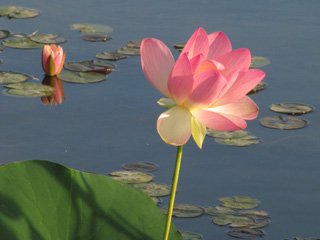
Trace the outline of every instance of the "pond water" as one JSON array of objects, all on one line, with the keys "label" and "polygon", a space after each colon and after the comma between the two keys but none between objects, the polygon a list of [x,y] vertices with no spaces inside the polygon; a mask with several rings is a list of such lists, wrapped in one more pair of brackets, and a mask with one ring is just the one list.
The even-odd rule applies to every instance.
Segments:
[{"label": "pond water", "polygon": [[[122,1],[84,0],[73,1],[1,0],[1,6],[17,5],[41,10],[41,15],[31,19],[14,19],[0,18],[1,28],[12,32],[29,34],[33,32],[59,34],[68,40],[62,46],[67,53],[66,62],[94,59],[94,54],[119,49],[129,41],[152,37],[159,39],[170,46],[176,59],[180,53],[172,48],[175,43],[187,40],[198,27],[202,27],[208,32],[223,31],[230,39],[234,48],[249,48],[253,56],[264,56],[271,60],[271,64],[260,69],[266,72],[267,89],[251,96],[261,109],[258,118],[248,122],[248,132],[262,139],[263,143],[247,147],[222,146],[207,136],[201,151],[191,139],[184,148],[176,202],[207,206],[219,205],[218,199],[223,197],[246,196],[257,199],[262,203],[258,209],[271,213],[271,223],[265,230],[265,239],[279,239],[300,237],[320,237],[319,223],[320,205],[320,134],[319,120],[320,60],[319,1],[255,1],[251,0],[209,1],[182,0],[168,1],[126,0]],[[53,161],[78,170],[105,174],[120,169],[123,163],[140,161],[157,163],[160,167],[154,174],[156,182],[170,184],[174,167],[176,148],[165,144],[156,133],[156,120],[164,110],[155,103],[162,96],[147,82],[141,69],[140,57],[134,56],[116,62],[117,70],[109,75],[106,81],[93,84],[81,84],[63,83],[66,100],[59,106],[44,106],[39,98],[15,98],[0,94],[1,110],[0,164],[31,159],[41,159]],[[269,110],[269,105],[281,102],[297,102],[314,106],[316,111],[299,117],[308,120],[308,127],[298,130],[275,130],[262,127],[259,123],[260,118],[278,115]],[[23,50],[7,48],[0,54],[0,69],[26,73],[42,79],[41,50]],[[174,219],[175,225],[182,230],[197,232],[203,235],[205,239],[233,239],[224,233],[229,229],[212,224],[210,215],[192,219]],[[113,39],[107,42],[83,42],[80,32],[70,30],[68,25],[76,23],[96,23],[110,26],[115,29],[110,35]],[[162,206],[167,204],[169,198],[164,198]]]}]

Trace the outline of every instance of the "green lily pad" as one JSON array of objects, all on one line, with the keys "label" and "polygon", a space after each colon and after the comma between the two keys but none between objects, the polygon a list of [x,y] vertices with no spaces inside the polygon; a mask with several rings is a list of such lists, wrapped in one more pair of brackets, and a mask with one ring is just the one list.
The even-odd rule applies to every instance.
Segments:
[{"label": "green lily pad", "polygon": [[[56,163],[45,161],[34,160],[10,163],[0,167],[0,200],[1,218],[0,225],[1,239],[8,240],[43,240],[52,239],[56,240],[67,239],[87,240],[91,239],[104,240],[108,239],[113,240],[117,239],[128,240],[160,239],[164,231],[166,221],[166,217],[148,196],[132,186],[118,182],[106,176],[82,172],[68,168]],[[183,240],[182,236],[173,224],[170,230],[170,240]]]},{"label": "green lily pad", "polygon": [[106,79],[106,75],[102,73],[96,72],[63,72],[58,75],[58,78],[64,81],[74,83],[94,83],[103,81]]},{"label": "green lily pad", "polygon": [[0,16],[6,16],[9,18],[32,18],[38,16],[40,13],[40,11],[35,9],[28,8],[15,6],[2,6],[4,7],[0,7]]},{"label": "green lily pad", "polygon": [[130,56],[140,55],[140,49],[133,47],[124,47],[122,48],[117,50],[117,54],[118,53]]},{"label": "green lily pad", "polygon": [[248,132],[244,130],[226,131],[218,131],[207,128],[207,135],[211,137],[219,138],[230,139],[242,138],[249,135],[249,132]]},{"label": "green lily pad", "polygon": [[236,229],[229,230],[227,233],[229,236],[237,238],[246,239],[253,239],[257,237],[262,237],[264,236],[264,232],[258,229],[254,229],[240,228],[234,228]]},{"label": "green lily pad", "polygon": [[11,34],[12,33],[6,30],[0,30],[0,39],[3,39],[9,37]]},{"label": "green lily pad", "polygon": [[243,216],[234,215],[224,214],[225,215],[220,215],[214,218],[213,219],[213,223],[214,223],[220,226],[225,226],[230,224],[230,227],[245,227],[254,224],[254,220],[253,219],[249,217]]},{"label": "green lily pad", "polygon": [[275,112],[287,114],[292,115],[302,115],[313,111],[313,108],[310,106],[298,103],[280,103],[278,104],[272,104],[270,108],[270,110],[274,111]]},{"label": "green lily pad", "polygon": [[126,163],[122,165],[123,168],[130,171],[142,171],[147,172],[156,171],[154,170],[158,169],[158,165],[154,164],[155,163],[139,162],[136,162],[132,163]]},{"label": "green lily pad", "polygon": [[182,50],[185,46],[187,42],[178,42],[180,43],[176,43],[174,46],[174,48],[179,49],[181,49]]},{"label": "green lily pad", "polygon": [[203,239],[201,235],[196,233],[190,232],[186,232],[182,231],[180,232],[182,235],[184,240],[201,240]]},{"label": "green lily pad", "polygon": [[136,48],[140,49],[140,48],[142,41],[140,40],[131,40],[133,41],[129,41],[126,45],[128,46],[126,47]]},{"label": "green lily pad", "polygon": [[254,221],[254,224],[247,226],[245,227],[247,228],[254,229],[258,229],[263,228],[269,225],[270,222],[267,220],[266,219],[262,219],[258,220],[254,219],[255,223]]},{"label": "green lily pad", "polygon": [[227,214],[231,215],[236,213],[235,212],[232,208],[231,208],[220,206],[215,206],[214,208],[210,207],[205,207],[204,210],[205,208],[205,213],[212,216],[217,216]]},{"label": "green lily pad", "polygon": [[266,83],[262,82],[258,83],[249,93],[246,94],[249,95],[254,94],[264,89],[265,89],[266,85],[267,87]]},{"label": "green lily pad", "polygon": [[66,39],[62,38],[60,38],[60,35],[50,34],[36,34],[38,35],[34,35],[29,38],[31,40],[38,43],[49,44],[60,44],[66,42]]},{"label": "green lily pad", "polygon": [[0,71],[0,84],[18,83],[21,82],[26,81],[30,76],[25,74],[13,72],[10,72]]},{"label": "green lily pad", "polygon": [[252,218],[256,220],[258,220],[268,218],[270,217],[270,214],[266,212],[262,211],[254,210],[244,210],[239,212],[239,215],[247,216]]},{"label": "green lily pad", "polygon": [[0,52],[2,52],[4,48],[1,46],[0,47]]},{"label": "green lily pad", "polygon": [[307,125],[307,121],[305,120],[292,117],[289,117],[285,119],[281,116],[277,116],[279,117],[268,117],[261,119],[260,120],[260,124],[265,127],[276,129],[290,130],[303,128]]},{"label": "green lily pad", "polygon": [[251,64],[250,67],[253,68],[257,68],[269,65],[270,63],[269,59],[268,59],[264,57],[256,56],[252,56],[251,60]]},{"label": "green lily pad", "polygon": [[262,141],[257,137],[250,135],[247,136],[239,138],[215,138],[215,141],[220,144],[227,145],[242,147],[258,144]]},{"label": "green lily pad", "polygon": [[152,181],[153,177],[151,174],[143,173],[145,172],[129,171],[118,171],[110,173],[109,172],[110,177],[121,182],[130,184],[135,183],[143,183]]},{"label": "green lily pad", "polygon": [[1,6],[0,9],[0,17],[9,15],[10,14],[16,11],[18,11],[18,7],[14,6]]},{"label": "green lily pad", "polygon": [[82,39],[86,41],[95,42],[105,42],[113,38],[110,37],[102,34],[98,34],[98,33],[96,34],[89,34],[82,36]]},{"label": "green lily pad", "polygon": [[167,196],[170,195],[171,187],[165,184],[150,182],[152,183],[141,183],[133,184],[133,186],[138,188],[147,194],[148,196],[155,197]]},{"label": "green lily pad", "polygon": [[38,43],[31,40],[28,38],[25,37],[21,38],[12,38],[7,40],[3,40],[2,43],[4,45],[11,48],[26,49],[34,49],[43,48],[45,44]]},{"label": "green lily pad", "polygon": [[40,84],[32,83],[12,83],[14,84],[5,85],[6,88],[10,88],[5,92],[9,95],[21,97],[34,97],[49,96],[53,94],[54,88],[53,88],[50,86]]},{"label": "green lily pad", "polygon": [[248,197],[236,196],[232,199],[227,197],[219,199],[219,201],[221,201],[223,206],[226,207],[237,209],[250,209],[259,206],[259,201],[256,200]]},{"label": "green lily pad", "polygon": [[[185,204],[175,204],[173,208],[172,216],[180,218],[191,218],[200,216],[204,214],[204,209],[198,206]],[[164,213],[167,214],[168,206],[167,206],[163,208]]]},{"label": "green lily pad", "polygon": [[126,55],[114,52],[103,52],[100,54],[95,54],[95,57],[99,59],[112,61],[116,61],[118,60],[127,58],[127,56]]},{"label": "green lily pad", "polygon": [[73,30],[80,30],[81,32],[86,34],[91,33],[109,33],[113,31],[113,28],[110,27],[105,25],[97,24],[72,24],[71,26],[70,24],[70,29]]},{"label": "green lily pad", "polygon": [[73,62],[69,62],[64,64],[64,68],[70,71],[82,72],[86,72],[95,71],[107,74],[108,73],[112,72],[115,68],[115,66],[114,64],[98,61],[88,60],[90,61]]}]

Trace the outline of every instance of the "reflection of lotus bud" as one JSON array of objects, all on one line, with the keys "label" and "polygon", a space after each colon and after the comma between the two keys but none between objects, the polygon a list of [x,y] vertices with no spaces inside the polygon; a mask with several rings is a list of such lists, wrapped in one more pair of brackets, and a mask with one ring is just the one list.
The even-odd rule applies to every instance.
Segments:
[{"label": "reflection of lotus bud", "polygon": [[63,50],[61,46],[49,45],[45,45],[42,52],[42,66],[44,71],[46,75],[53,76],[59,74],[63,66],[66,54],[65,52],[63,55]]},{"label": "reflection of lotus bud", "polygon": [[61,104],[63,99],[64,101],[65,99],[64,92],[62,82],[58,77],[54,76],[51,77],[46,75],[42,82],[42,84],[50,86],[54,88],[54,91],[52,95],[50,96],[45,96],[41,97],[41,100],[45,106],[46,105],[49,104],[49,105],[56,104],[54,105]]}]

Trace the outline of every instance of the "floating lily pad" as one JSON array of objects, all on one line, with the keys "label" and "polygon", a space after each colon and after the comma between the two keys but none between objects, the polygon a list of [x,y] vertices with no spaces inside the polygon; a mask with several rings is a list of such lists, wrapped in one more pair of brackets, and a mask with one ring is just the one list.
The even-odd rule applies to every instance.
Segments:
[{"label": "floating lily pad", "polygon": [[4,48],[1,46],[0,47],[0,52],[2,52]]},{"label": "floating lily pad", "polygon": [[249,135],[249,132],[248,132],[244,130],[226,131],[218,131],[207,128],[207,135],[211,137],[220,138],[228,139],[235,138],[241,138]]},{"label": "floating lily pad", "polygon": [[134,184],[132,185],[138,188],[147,194],[148,196],[155,197],[167,196],[170,195],[171,187],[167,185],[164,184],[151,182],[152,183],[140,183]]},{"label": "floating lily pad", "polygon": [[53,88],[50,86],[40,84],[32,83],[13,83],[15,84],[10,84],[5,86],[6,88],[10,88],[5,92],[9,95],[23,97],[34,97],[49,96],[53,94],[54,88]]},{"label": "floating lily pad", "polygon": [[258,83],[249,93],[246,94],[249,95],[254,94],[264,89],[265,89],[266,85],[267,87],[266,83],[262,82]]},{"label": "floating lily pad", "polygon": [[106,74],[111,72],[115,69],[115,65],[113,64],[99,61],[95,61],[91,60],[89,61],[73,62],[69,62],[64,64],[64,68],[70,71],[82,72],[86,72],[93,71],[102,72]]},{"label": "floating lily pad", "polygon": [[26,81],[30,76],[21,73],[11,72],[0,71],[0,84],[18,83],[21,82]]},{"label": "floating lily pad", "polygon": [[247,228],[254,229],[263,228],[269,225],[269,221],[265,219],[257,220],[254,219],[255,223],[251,225],[245,227]]},{"label": "floating lily pad", "polygon": [[73,30],[79,30],[83,33],[87,33],[85,34],[92,33],[109,33],[113,31],[113,28],[110,27],[105,25],[97,24],[72,24],[71,26],[70,24],[70,29]]},{"label": "floating lily pad", "polygon": [[15,6],[1,6],[0,9],[0,17],[9,15],[10,14],[14,12],[15,11],[17,11],[17,7]]},{"label": "floating lily pad", "polygon": [[233,209],[227,207],[219,206],[215,206],[214,208],[210,207],[205,207],[204,210],[205,208],[205,213],[212,216],[217,216],[227,214],[231,215],[236,213],[235,212]]},{"label": "floating lily pad", "polygon": [[201,240],[203,239],[201,235],[196,233],[190,232],[186,232],[180,231],[180,232],[182,235],[184,240]]},{"label": "floating lily pad", "polygon": [[132,184],[133,183],[141,183],[150,182],[153,178],[154,177],[150,174],[144,173],[145,172],[129,171],[117,171],[115,172],[109,173],[110,177],[124,183]]},{"label": "floating lily pad", "polygon": [[158,169],[158,165],[152,163],[142,162],[135,162],[133,163],[126,163],[122,165],[123,168],[127,170],[142,171],[147,172],[156,171],[154,170]]},{"label": "floating lily pad", "polygon": [[95,57],[99,59],[107,60],[112,61],[116,61],[118,60],[127,58],[127,56],[126,55],[115,52],[103,52],[100,54],[95,54]]},{"label": "floating lily pad", "polygon": [[246,239],[253,239],[257,237],[262,237],[264,236],[264,232],[258,229],[254,229],[240,228],[234,228],[236,229],[229,230],[227,233],[229,236],[237,238]]},{"label": "floating lily pad", "polygon": [[2,43],[4,45],[11,48],[26,49],[34,49],[43,48],[44,46],[44,44],[38,43],[31,40],[28,38],[24,37],[22,38],[12,38],[7,40],[3,40]]},{"label": "floating lily pad", "polygon": [[225,226],[230,224],[230,227],[244,227],[248,226],[253,225],[255,221],[252,218],[244,216],[235,215],[223,214],[225,215],[220,215],[214,218],[213,219],[213,223],[214,223],[220,226]]},{"label": "floating lily pad", "polygon": [[82,36],[82,39],[86,41],[95,42],[105,42],[113,38],[110,37],[102,34],[98,34],[98,33],[96,34],[89,34]]},{"label": "floating lily pad", "polygon": [[249,209],[257,207],[259,205],[259,201],[256,200],[248,197],[235,196],[234,199],[229,198],[227,197],[219,199],[219,201],[221,201],[223,206],[226,207],[237,209]]},{"label": "floating lily pad", "polygon": [[239,215],[247,216],[252,218],[256,220],[258,220],[268,218],[270,217],[270,214],[266,212],[262,211],[254,210],[244,210],[239,212]]},{"label": "floating lily pad", "polygon": [[264,57],[256,56],[252,56],[251,60],[251,64],[250,67],[253,68],[257,68],[265,66],[270,64],[270,63],[269,59],[268,59]]},{"label": "floating lily pad", "polygon": [[28,8],[15,6],[2,6],[4,7],[0,7],[0,16],[6,16],[9,18],[32,18],[38,16],[40,13],[40,11],[35,9]]},{"label": "floating lily pad", "polygon": [[49,44],[60,44],[66,42],[66,39],[62,38],[60,38],[60,35],[50,34],[38,34],[36,35],[30,36],[30,40],[31,40],[38,43]]},{"label": "floating lily pad", "polygon": [[313,108],[307,105],[302,104],[298,103],[281,103],[277,104],[272,104],[270,108],[270,110],[274,111],[275,112],[287,114],[292,115],[302,115],[313,111]]},{"label": "floating lily pad", "polygon": [[267,117],[260,120],[260,124],[265,127],[276,129],[290,130],[303,128],[307,125],[307,121],[305,120],[292,117],[289,117],[285,119],[281,116],[277,116],[279,117]]},{"label": "floating lily pad", "polygon": [[[198,206],[185,204],[175,204],[173,208],[173,211],[172,216],[180,218],[191,218],[200,216],[204,214],[204,209]],[[168,206],[167,206],[163,208],[163,212],[164,211],[166,215],[167,213]]]},{"label": "floating lily pad", "polygon": [[130,56],[139,55],[140,55],[140,49],[132,47],[124,47],[122,48],[117,50],[117,54],[118,53]]},{"label": "floating lily pad", "polygon": [[58,75],[59,79],[60,79],[67,82],[76,83],[93,83],[100,82],[106,79],[106,75],[102,73],[96,72],[63,72]]},{"label": "floating lily pad", "polygon": [[237,146],[241,147],[253,145],[258,144],[262,141],[259,138],[254,136],[249,135],[241,138],[215,138],[215,141],[220,144],[226,145]]},{"label": "floating lily pad", "polygon": [[6,30],[0,30],[0,39],[3,39],[9,37],[11,34],[12,33]]},{"label": "floating lily pad", "polygon": [[174,46],[174,48],[179,49],[183,49],[185,46],[187,42],[178,42],[180,43],[176,43]]},{"label": "floating lily pad", "polygon": [[142,41],[140,40],[133,40],[131,41],[126,44],[128,48],[129,47],[136,48],[140,49],[140,48]]}]

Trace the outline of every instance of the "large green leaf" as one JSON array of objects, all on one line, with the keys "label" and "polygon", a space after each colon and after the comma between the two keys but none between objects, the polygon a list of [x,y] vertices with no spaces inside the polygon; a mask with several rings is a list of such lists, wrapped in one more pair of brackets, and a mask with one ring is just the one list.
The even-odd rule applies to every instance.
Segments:
[{"label": "large green leaf", "polygon": [[[1,239],[22,240],[84,240],[119,239],[123,240],[130,239],[162,239],[166,217],[150,198],[138,189],[105,176],[77,171],[52,162],[36,160],[32,160],[15,163],[11,163],[0,167],[0,225]],[[181,235],[173,225],[170,232],[170,239],[183,240]]]}]

